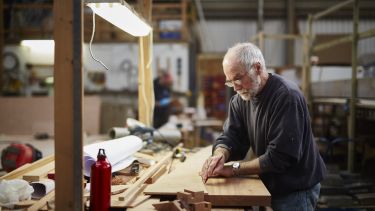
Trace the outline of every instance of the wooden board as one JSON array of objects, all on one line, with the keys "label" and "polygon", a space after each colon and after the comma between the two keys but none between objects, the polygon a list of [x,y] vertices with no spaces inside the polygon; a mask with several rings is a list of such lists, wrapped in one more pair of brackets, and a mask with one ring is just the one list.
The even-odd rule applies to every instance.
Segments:
[{"label": "wooden board", "polygon": [[23,179],[29,182],[34,182],[39,181],[47,176],[48,173],[54,170],[55,166],[55,162],[53,161],[45,165],[35,169],[29,172],[24,175],[23,174]]},{"label": "wooden board", "polygon": [[203,191],[207,193],[206,189],[199,174],[199,172],[205,160],[211,152],[211,147],[206,147],[193,155],[188,157],[185,162],[180,164],[176,169],[169,174],[165,175],[157,180],[154,184],[149,185],[145,190],[145,194],[154,195],[175,195],[179,192],[183,192],[185,188],[193,191]]},{"label": "wooden board", "polygon": [[234,178],[210,178],[206,184],[203,184],[199,172],[205,160],[211,153],[211,147],[206,147],[195,154],[188,157],[184,163],[177,167],[174,171],[167,175],[165,175],[153,184],[149,185],[144,192],[145,194],[154,195],[175,195],[179,192],[181,192],[185,189],[188,189],[192,191],[203,191],[206,193],[205,200],[211,202],[213,206],[242,206],[240,207],[249,206],[266,206],[271,204],[271,196],[270,194],[260,179],[255,176],[251,176]]},{"label": "wooden board", "polygon": [[9,180],[13,179],[20,178],[25,174],[35,169],[43,166],[48,164],[49,163],[54,161],[54,156],[52,155],[50,155],[32,163],[28,163],[20,167],[5,175],[1,177],[0,176],[0,180],[6,179]]},{"label": "wooden board", "polygon": [[205,200],[210,202],[216,206],[254,206],[252,205],[261,206],[269,206],[271,203],[271,196],[267,189],[259,178],[253,176],[246,176],[248,177],[232,178],[215,178],[209,179],[205,186],[209,194],[205,198]]}]

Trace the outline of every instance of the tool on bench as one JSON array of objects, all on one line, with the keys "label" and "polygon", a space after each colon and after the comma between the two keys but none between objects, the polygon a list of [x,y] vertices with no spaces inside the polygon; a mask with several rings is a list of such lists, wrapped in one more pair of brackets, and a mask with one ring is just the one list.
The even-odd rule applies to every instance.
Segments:
[{"label": "tool on bench", "polygon": [[137,175],[139,174],[140,166],[140,165],[139,161],[135,160],[132,164],[130,170],[130,174],[133,175]]},{"label": "tool on bench", "polygon": [[181,161],[179,162],[184,162],[186,159],[186,154],[184,150],[180,147],[177,147],[174,152],[173,158],[177,158]]},{"label": "tool on bench", "polygon": [[37,149],[31,145],[29,144],[13,143],[2,151],[1,159],[1,163],[4,170],[8,172],[9,172],[27,163],[31,163],[42,158],[42,152]]},{"label": "tool on bench", "polygon": [[177,145],[180,141],[182,137],[182,136],[181,132],[177,129],[161,129],[161,130],[150,127],[148,127],[144,124],[143,123],[131,118],[127,118],[127,128],[123,127],[115,127],[111,128],[109,132],[109,136],[112,138],[118,138],[130,135],[135,135],[147,141],[148,144],[154,141],[163,141],[167,143],[172,146],[173,146]]}]

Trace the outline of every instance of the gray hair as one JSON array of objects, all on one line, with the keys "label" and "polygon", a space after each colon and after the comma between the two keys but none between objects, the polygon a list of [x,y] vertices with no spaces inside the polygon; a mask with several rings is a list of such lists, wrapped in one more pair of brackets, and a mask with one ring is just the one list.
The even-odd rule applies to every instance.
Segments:
[{"label": "gray hair", "polygon": [[238,43],[233,46],[233,47],[229,48],[225,56],[226,58],[229,54],[230,55],[237,60],[237,62],[241,65],[249,72],[254,64],[258,62],[261,66],[261,71],[266,71],[265,61],[262,53],[258,47],[251,43],[247,42],[245,43]]}]

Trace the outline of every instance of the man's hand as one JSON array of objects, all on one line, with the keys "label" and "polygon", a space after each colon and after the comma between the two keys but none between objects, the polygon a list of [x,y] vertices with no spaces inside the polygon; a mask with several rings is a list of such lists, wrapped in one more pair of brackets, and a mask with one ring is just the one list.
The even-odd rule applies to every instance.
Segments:
[{"label": "man's hand", "polygon": [[231,170],[229,172],[228,168],[224,168],[224,164],[226,159],[225,154],[225,153],[220,150],[216,150],[218,151],[215,151],[214,155],[208,158],[205,162],[200,173],[199,174],[202,178],[203,182],[206,183],[209,177],[219,176],[220,175],[225,176],[227,177],[232,175]]}]

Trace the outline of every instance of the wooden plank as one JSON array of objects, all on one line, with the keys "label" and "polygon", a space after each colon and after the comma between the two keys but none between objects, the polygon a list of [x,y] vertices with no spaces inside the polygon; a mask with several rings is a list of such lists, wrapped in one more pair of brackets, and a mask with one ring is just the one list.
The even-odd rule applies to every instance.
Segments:
[{"label": "wooden plank", "polygon": [[72,210],[79,211],[83,210],[83,175],[82,171],[83,167],[82,138],[82,106],[83,90],[82,83],[83,79],[82,75],[82,43],[83,39],[82,32],[83,18],[82,14],[83,6],[83,1],[68,0],[66,1],[54,1],[54,31],[55,51],[54,86],[55,90],[54,103],[55,108],[54,112],[55,148],[55,158],[56,166],[55,170],[56,192],[56,211]]},{"label": "wooden plank", "polygon": [[353,0],[346,0],[348,1],[341,2],[338,4],[333,5],[333,6],[328,8],[325,10],[315,14],[314,16],[313,14],[313,19],[316,20],[317,20],[340,9],[344,7],[349,4],[353,3],[355,1]]},{"label": "wooden plank", "polygon": [[124,201],[125,204],[129,204],[134,199],[137,194],[138,196],[137,192],[146,180],[156,172],[160,167],[166,163],[172,158],[173,154],[173,152],[169,152],[156,164],[147,169],[145,173],[129,188],[123,193],[120,195],[119,199],[120,201]]},{"label": "wooden plank", "polygon": [[111,197],[111,208],[118,208],[133,207],[137,206],[141,203],[151,197],[148,195],[144,195],[143,192],[146,186],[147,186],[146,184],[142,184],[134,193],[134,197],[130,200],[125,201],[120,198],[122,198],[122,194],[119,194]]},{"label": "wooden plank", "polygon": [[46,195],[42,198],[27,209],[27,211],[34,211],[38,210],[46,205],[46,203],[54,197],[55,197],[55,191],[52,191]]},{"label": "wooden plank", "polygon": [[192,191],[203,191],[206,193],[205,200],[210,202],[215,206],[234,206],[232,207],[241,206],[250,206],[257,205],[268,206],[271,202],[271,196],[261,180],[256,177],[252,176],[232,178],[210,178],[206,184],[204,185],[201,178],[198,173],[200,170],[205,160],[211,153],[212,146],[204,148],[195,154],[187,158],[185,162],[181,164],[171,173],[162,177],[153,184],[148,186],[145,190],[145,194],[156,195],[175,195],[185,189],[188,189]]},{"label": "wooden plank", "polygon": [[3,15],[0,15],[0,52],[2,52],[0,59],[0,90],[3,90],[3,70],[4,69],[3,62],[4,43],[5,32],[4,27],[4,1],[1,1],[0,4],[0,13]]},{"label": "wooden plank", "polygon": [[161,176],[167,172],[167,165],[164,165],[159,169],[149,178],[144,182],[147,184],[152,184],[156,182]]},{"label": "wooden plank", "polygon": [[21,178],[23,175],[32,170],[48,164],[49,163],[54,161],[54,157],[55,156],[51,155],[34,162],[35,163],[27,164],[26,164],[20,167],[5,175],[1,177],[0,176],[0,180],[6,179],[8,180],[12,179]]},{"label": "wooden plank", "polygon": [[261,206],[267,206],[271,205],[271,196],[267,189],[259,178],[255,177],[247,176],[249,177],[227,178],[217,178],[209,179],[205,186],[207,190],[208,194],[204,200],[211,202],[214,206],[254,206],[252,205]]},{"label": "wooden plank", "polygon": [[[139,120],[148,126],[152,126],[153,112],[153,108],[155,103],[154,99],[153,80],[151,64],[152,58],[151,54],[152,52],[152,29],[150,34],[139,38],[139,56],[138,91]],[[151,22],[152,6],[152,0],[143,0],[138,3],[140,3],[141,13],[142,17],[150,23]]]},{"label": "wooden plank", "polygon": [[193,191],[203,191],[207,193],[206,189],[199,174],[199,170],[200,171],[205,159],[211,152],[211,147],[206,147],[201,150],[193,155],[192,156],[188,156],[185,162],[180,164],[176,169],[169,174],[165,175],[153,184],[149,185],[145,190],[145,194],[156,195],[177,195],[177,192],[183,192],[185,188]]},{"label": "wooden plank", "polygon": [[132,208],[128,208],[127,211],[154,211],[156,210],[153,206],[152,204],[157,203],[161,202],[160,201],[159,199],[155,198],[150,198],[148,199],[144,202],[141,204],[139,204],[139,205]]},{"label": "wooden plank", "polygon": [[55,162],[54,161],[47,164],[33,170],[23,175],[23,179],[29,182],[32,182],[39,181],[43,178],[47,176],[47,174],[53,170],[54,170],[55,166]]}]

